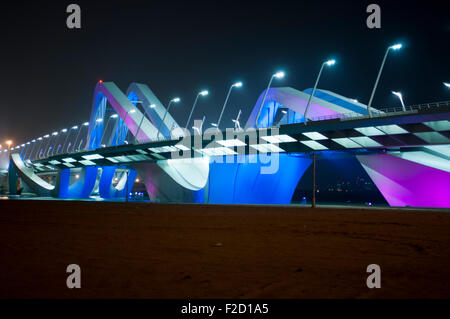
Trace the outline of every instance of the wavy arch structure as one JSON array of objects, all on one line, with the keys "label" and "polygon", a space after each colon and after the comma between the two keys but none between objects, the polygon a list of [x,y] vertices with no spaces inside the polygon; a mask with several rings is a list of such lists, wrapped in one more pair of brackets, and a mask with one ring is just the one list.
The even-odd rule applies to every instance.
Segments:
[{"label": "wavy arch structure", "polygon": [[[53,196],[57,195],[57,187],[45,181],[36,174],[34,173],[33,169],[26,166],[19,154],[13,153],[10,157],[10,176],[12,177],[16,174],[21,178],[23,182],[27,184],[30,189],[34,191],[37,195],[45,197]],[[10,189],[15,189],[15,185],[16,179],[14,178],[10,178]]]},{"label": "wavy arch structure", "polygon": [[[304,122],[304,114],[310,95],[311,89],[301,91],[288,87],[280,88],[269,88],[264,104],[261,109],[261,113],[258,122],[258,127],[266,127],[274,125],[275,116],[279,108],[284,108],[292,111],[283,117],[292,117],[292,120],[288,121],[285,118],[285,123]],[[352,113],[367,114],[367,108],[365,105],[336,94],[332,92],[318,89],[311,101],[308,116],[309,119],[321,116],[335,116],[345,113]],[[249,117],[245,127],[247,128],[256,126],[256,119],[266,91],[265,89],[260,95]]]}]

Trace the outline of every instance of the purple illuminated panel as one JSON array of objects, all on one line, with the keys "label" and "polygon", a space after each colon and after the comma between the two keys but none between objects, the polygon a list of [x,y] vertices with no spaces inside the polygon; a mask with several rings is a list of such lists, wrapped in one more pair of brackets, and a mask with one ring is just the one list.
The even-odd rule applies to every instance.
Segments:
[{"label": "purple illuminated panel", "polygon": [[365,155],[357,156],[357,158],[385,198],[390,206],[434,207],[439,207],[450,208],[450,173],[406,160],[387,154],[377,154],[375,155]]}]

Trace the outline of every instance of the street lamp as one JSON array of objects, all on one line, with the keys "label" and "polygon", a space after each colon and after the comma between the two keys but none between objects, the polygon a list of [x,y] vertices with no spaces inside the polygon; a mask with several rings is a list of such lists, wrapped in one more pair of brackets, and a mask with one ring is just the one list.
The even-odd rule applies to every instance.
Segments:
[{"label": "street lamp", "polygon": [[[135,144],[136,144],[138,135],[140,131],[141,127],[142,124],[145,117],[145,115],[146,111],[144,110],[138,129],[136,132],[134,139]],[[155,108],[156,106],[156,104],[150,104],[150,108]]]},{"label": "street lamp", "polygon": [[206,90],[200,91],[197,95],[193,105],[187,121],[185,127],[187,128],[189,123],[194,110],[198,100],[199,96],[203,96],[203,97],[208,95],[210,93]]},{"label": "street lamp", "polygon": [[[76,151],[79,149],[75,149],[78,139],[84,126],[89,126],[90,123],[88,122],[84,122],[79,129],[78,133],[74,142],[72,149],[72,151]],[[78,126],[74,126],[73,130],[74,129],[78,129]],[[68,153],[69,146],[67,147],[67,151]]]},{"label": "street lamp", "polygon": [[[79,127],[77,126],[73,126],[70,130],[68,134],[66,134],[66,137],[63,144],[61,148],[61,152],[64,152],[64,149],[67,141],[69,137],[71,132],[73,129],[77,129]],[[67,129],[63,129],[61,132],[67,133],[68,130]]]},{"label": "street lamp", "polygon": [[7,140],[6,143],[8,146],[8,150],[10,153],[12,142],[11,140]]},{"label": "street lamp", "polygon": [[167,114],[169,110],[172,103],[176,103],[180,102],[180,98],[176,97],[169,101],[169,103],[165,113],[159,127],[157,134],[157,139],[159,139],[160,130],[161,130],[163,124]]},{"label": "street lamp", "polygon": [[[48,149],[46,153],[46,157],[49,157],[50,155],[50,151],[52,151],[51,155],[52,153],[53,155],[54,148],[53,150],[53,146],[49,145],[49,148]],[[52,135],[49,140],[49,144],[50,144],[50,142],[53,136],[57,136],[55,142],[59,141],[58,140],[58,132],[56,131],[52,133]]]},{"label": "street lamp", "polygon": [[271,77],[266,90],[261,104],[256,118],[256,127],[259,128],[258,123],[258,121],[262,108],[264,105],[268,91],[274,78],[280,79],[284,77],[285,75],[286,74],[282,71],[279,71],[271,76]]},{"label": "street lamp", "polygon": [[102,135],[100,142],[100,144],[101,144],[106,131],[107,131],[109,124],[110,120],[113,119],[118,118],[118,114],[114,114],[110,116],[107,121],[106,125],[103,130]]},{"label": "street lamp", "polygon": [[[32,159],[33,158],[33,154],[36,146],[38,145],[39,141],[42,141],[43,139],[44,138],[40,137],[32,141],[32,142],[36,143],[35,144],[32,149],[29,155],[29,159]],[[42,145],[42,142],[39,144]],[[37,150],[39,151],[39,147]]]},{"label": "street lamp", "polygon": [[[31,148],[28,155],[28,159],[31,159],[31,156],[37,143],[36,144],[36,139],[31,140],[33,141],[26,143],[28,144],[32,144]],[[25,155],[24,153],[24,157],[25,159]]]},{"label": "street lamp", "polygon": [[398,50],[402,48],[402,44],[395,44],[389,47],[388,47],[385,54],[380,68],[378,74],[374,87],[372,91],[370,99],[368,104],[367,107],[369,117],[371,117],[372,116],[371,111],[370,109],[375,92],[381,75],[386,59],[390,50],[394,50],[394,51]]},{"label": "street lamp", "polygon": [[307,122],[307,115],[310,105],[313,96],[314,96],[319,80],[324,67],[326,65],[330,67],[334,65],[337,62],[333,59],[326,61],[323,63],[322,64],[318,75],[312,92],[308,100],[304,115],[305,121],[305,125]]},{"label": "street lamp", "polygon": [[[126,125],[125,122],[130,112],[132,114],[136,112],[136,110],[134,109],[131,110],[126,112],[126,117],[125,115],[124,119],[121,124],[118,133],[117,131],[117,135],[115,144],[117,147],[119,136],[121,133],[123,126],[124,125]],[[133,100],[132,102],[134,102]],[[126,139],[126,136],[125,137]]]},{"label": "street lamp", "polygon": [[[60,132],[65,134],[67,135],[66,136],[66,139],[65,137],[64,142],[61,148],[62,151],[64,147],[64,145],[67,139],[69,134],[66,134],[69,130],[65,128],[66,129],[62,129]],[[61,144],[57,146],[56,153],[57,154],[58,154],[60,149],[59,147]],[[53,150],[52,155],[54,155],[55,154],[55,150]]]},{"label": "street lamp", "polygon": [[[29,153],[32,147],[31,145],[30,147],[31,143],[30,141],[25,144],[26,146],[24,150],[23,151],[23,159],[25,160],[27,152]],[[0,147],[1,149],[1,145]]]},{"label": "street lamp", "polygon": [[450,88],[450,83],[444,82],[442,83],[448,88]]},{"label": "street lamp", "polygon": [[44,144],[44,148],[41,148],[42,151],[40,152],[39,153],[38,157],[41,158],[42,158],[42,154],[43,156],[45,151],[46,150],[48,145],[50,141],[50,136],[51,135],[47,134],[43,136],[44,139],[48,139],[48,140],[47,144]]},{"label": "street lamp", "polygon": [[391,93],[395,95],[400,99],[403,111],[407,111],[406,110],[403,100],[402,95],[400,92],[391,91],[393,92]]},{"label": "street lamp", "polygon": [[219,128],[219,127],[223,113],[224,111],[233,87],[239,88],[243,86],[243,83],[241,82],[237,82],[231,85],[227,95],[221,112],[217,123],[217,128]]}]

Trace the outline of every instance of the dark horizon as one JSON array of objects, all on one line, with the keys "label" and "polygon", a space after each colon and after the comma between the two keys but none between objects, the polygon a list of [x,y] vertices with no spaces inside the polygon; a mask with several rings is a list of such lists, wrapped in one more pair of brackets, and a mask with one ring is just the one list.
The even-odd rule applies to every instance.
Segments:
[{"label": "dark horizon", "polygon": [[262,3],[250,1],[240,2],[228,1],[187,3],[175,1],[168,2],[108,1],[76,1],[82,8],[82,30],[70,30],[65,26],[69,1],[57,2],[8,4],[2,10],[0,33],[4,45],[0,53],[2,76],[0,84],[3,99],[0,123],[0,145],[10,138],[17,145],[46,134],[87,121],[90,115],[93,91],[97,80],[114,81],[124,92],[131,82],[147,83],[164,105],[174,96],[180,96],[183,102],[170,110],[180,125],[184,125],[197,91],[208,88],[210,95],[200,101],[193,118],[198,119],[206,114],[206,123],[216,122],[230,84],[238,80],[244,81],[244,87],[233,92],[223,118],[224,125],[231,125],[231,119],[242,109],[241,122],[245,122],[260,93],[264,90],[272,73],[284,69],[286,77],[273,83],[275,87],[288,86],[300,90],[312,87],[322,62],[331,57],[337,59],[337,64],[323,73],[318,87],[367,103],[385,50],[391,44],[401,42],[404,48],[388,57],[372,106],[399,106],[399,101],[390,92],[394,90],[402,91],[406,105],[449,100],[450,92],[441,82],[448,81],[450,37],[449,5],[437,2],[414,1],[378,2],[382,9],[381,30],[368,29],[366,25],[366,8],[370,1],[310,1]]}]

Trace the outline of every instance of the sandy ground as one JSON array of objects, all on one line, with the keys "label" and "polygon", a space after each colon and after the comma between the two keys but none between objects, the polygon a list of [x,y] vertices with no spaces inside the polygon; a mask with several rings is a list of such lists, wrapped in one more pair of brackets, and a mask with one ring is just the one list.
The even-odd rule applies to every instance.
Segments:
[{"label": "sandy ground", "polygon": [[[134,204],[93,202],[47,201],[14,201],[2,200],[0,206],[0,298],[450,298],[450,212],[428,211],[320,208],[237,206]],[[81,265],[82,288],[69,290],[66,286],[66,266],[73,263]],[[380,264],[381,272],[381,289],[368,289],[366,285],[366,267],[370,264]]]}]

